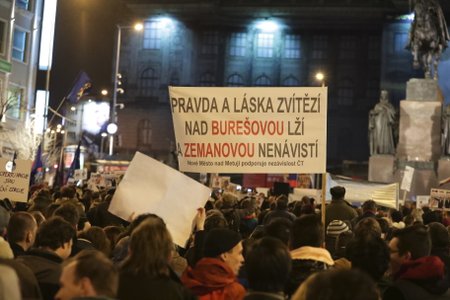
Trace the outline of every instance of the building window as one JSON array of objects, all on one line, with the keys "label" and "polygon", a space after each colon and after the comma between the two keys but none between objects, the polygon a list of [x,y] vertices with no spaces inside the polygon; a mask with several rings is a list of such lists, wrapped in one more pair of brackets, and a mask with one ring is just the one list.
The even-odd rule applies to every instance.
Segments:
[{"label": "building window", "polygon": [[138,127],[137,131],[138,137],[138,146],[143,147],[141,146],[146,147],[151,146],[152,140],[152,125],[150,120],[148,119],[143,119],[138,122]]},{"label": "building window", "polygon": [[285,43],[284,54],[285,58],[296,59],[300,58],[300,36],[298,35],[286,35],[285,38]]},{"label": "building window", "polygon": [[6,41],[6,24],[5,22],[0,20],[0,54],[3,55],[4,55],[5,51]]},{"label": "building window", "polygon": [[206,72],[200,76],[199,85],[200,86],[208,87],[209,86],[215,86],[215,77],[212,73],[208,72]]},{"label": "building window", "polygon": [[29,0],[16,0],[16,7],[21,8],[25,10],[28,10],[29,6]]},{"label": "building window", "polygon": [[401,54],[406,52],[405,48],[407,44],[408,40],[408,34],[406,33],[394,33],[394,53],[397,54]]},{"label": "building window", "polygon": [[12,57],[17,60],[23,62],[25,62],[26,47],[27,41],[27,33],[24,31],[18,29],[14,29],[13,46],[12,53]]},{"label": "building window", "polygon": [[271,85],[271,81],[269,77],[266,75],[264,74],[256,78],[255,82],[255,86],[269,86]]},{"label": "building window", "polygon": [[170,85],[174,86],[178,86],[180,84],[180,80],[179,76],[177,72],[173,72],[170,77]]},{"label": "building window", "polygon": [[338,92],[338,104],[342,106],[349,106],[353,105],[354,92],[354,88],[353,83],[352,81],[348,79],[344,79],[339,83]]},{"label": "building window", "polygon": [[159,22],[155,21],[149,21],[144,23],[143,49],[160,49],[161,47],[162,32],[160,26]]},{"label": "building window", "polygon": [[368,42],[368,59],[371,60],[377,60],[380,58],[381,54],[381,47],[380,38],[377,36],[370,36]]},{"label": "building window", "polygon": [[232,87],[240,87],[244,86],[244,81],[242,77],[238,74],[235,73],[235,74],[230,75],[227,79],[226,85]]},{"label": "building window", "polygon": [[324,35],[313,36],[313,41],[312,58],[315,59],[326,59],[327,57],[328,41],[328,37]]},{"label": "building window", "polygon": [[274,36],[273,34],[269,33],[258,33],[257,36],[257,51],[256,53],[257,57],[263,57],[268,58],[273,57]]},{"label": "building window", "polygon": [[158,95],[157,94],[158,88],[158,77],[155,70],[152,68],[146,68],[142,73],[140,79],[140,92],[142,96],[148,96],[146,97]]},{"label": "building window", "polygon": [[246,52],[246,46],[247,34],[245,33],[232,33],[230,41],[230,56],[241,56],[239,57],[245,56]]},{"label": "building window", "polygon": [[18,88],[11,88],[13,89],[8,89],[8,91],[7,100],[10,106],[11,107],[7,110],[6,115],[11,118],[19,119],[20,117],[20,107],[22,102],[24,89]]},{"label": "building window", "polygon": [[201,54],[210,55],[214,55],[218,54],[219,44],[219,36],[217,31],[207,31],[209,32],[204,32],[202,33]]},{"label": "building window", "polygon": [[287,77],[283,80],[283,86],[299,86],[300,84],[298,79],[292,75],[291,75]]},{"label": "building window", "polygon": [[370,101],[372,104],[372,100],[376,100],[378,98],[380,89],[379,86],[379,81],[376,79],[370,79],[367,81],[366,96]]},{"label": "building window", "polygon": [[345,36],[340,38],[339,45],[339,58],[342,59],[346,60],[353,59],[356,57],[356,53],[357,41],[355,36]]}]

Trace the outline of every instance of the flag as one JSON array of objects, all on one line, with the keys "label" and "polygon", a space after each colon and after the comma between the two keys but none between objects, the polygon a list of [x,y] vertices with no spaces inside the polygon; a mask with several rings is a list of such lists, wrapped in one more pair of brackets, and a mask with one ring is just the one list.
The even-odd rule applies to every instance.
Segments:
[{"label": "flag", "polygon": [[69,178],[73,178],[75,170],[79,169],[81,168],[80,163],[81,139],[80,140],[76,149],[73,160],[69,169],[69,171],[67,179]]},{"label": "flag", "polygon": [[81,71],[78,75],[72,88],[66,98],[68,99],[70,103],[76,103],[83,95],[86,91],[87,90],[91,88],[92,84],[91,85],[91,80],[85,71]]},{"label": "flag", "polygon": [[36,183],[36,175],[41,172],[43,167],[42,156],[42,142],[38,147],[35,159],[34,160],[31,171],[30,178],[31,180],[30,185],[32,185]]}]

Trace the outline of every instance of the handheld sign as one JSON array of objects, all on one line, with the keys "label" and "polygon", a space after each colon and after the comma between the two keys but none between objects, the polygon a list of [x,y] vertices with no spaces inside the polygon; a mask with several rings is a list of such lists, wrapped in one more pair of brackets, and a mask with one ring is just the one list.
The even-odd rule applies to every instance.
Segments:
[{"label": "handheld sign", "polygon": [[7,198],[13,201],[22,202],[27,202],[28,198],[29,185],[31,169],[33,161],[29,160],[14,160],[12,161],[5,158],[0,158],[0,198]]}]

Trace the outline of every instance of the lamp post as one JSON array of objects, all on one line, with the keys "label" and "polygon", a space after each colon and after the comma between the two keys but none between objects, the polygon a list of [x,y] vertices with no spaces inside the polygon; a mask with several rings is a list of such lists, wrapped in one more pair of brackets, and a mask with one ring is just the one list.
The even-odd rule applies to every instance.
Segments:
[{"label": "lamp post", "polygon": [[122,29],[133,28],[137,31],[141,31],[143,28],[143,23],[137,23],[133,26],[126,26],[116,25],[116,44],[115,51],[114,74],[114,85],[112,97],[112,102],[110,110],[110,122],[107,127],[107,131],[109,135],[109,156],[113,155],[114,136],[118,129],[116,115],[117,96],[118,90],[119,73],[120,53],[121,47]]}]

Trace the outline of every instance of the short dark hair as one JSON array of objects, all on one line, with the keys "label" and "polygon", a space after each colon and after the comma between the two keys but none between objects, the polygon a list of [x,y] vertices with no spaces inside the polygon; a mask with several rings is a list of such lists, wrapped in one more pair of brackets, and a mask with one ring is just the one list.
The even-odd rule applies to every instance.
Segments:
[{"label": "short dark hair", "polygon": [[323,244],[324,240],[324,234],[323,225],[319,216],[315,215],[304,215],[299,218],[295,219],[292,227],[291,234],[291,248],[294,249],[305,246],[319,247]]},{"label": "short dark hair", "polygon": [[354,239],[347,245],[346,254],[347,258],[352,262],[352,268],[356,268],[366,272],[376,281],[380,280],[388,268],[390,260],[390,255],[389,248],[385,241],[379,237],[371,236],[366,237],[362,237]]},{"label": "short dark hair", "polygon": [[245,267],[247,272],[250,289],[263,292],[281,292],[284,290],[286,281],[288,280],[291,269],[291,259],[290,254],[286,246],[280,240],[270,237],[264,237],[261,239],[256,241],[251,247],[246,257]]},{"label": "short dark hair", "polygon": [[36,246],[41,247],[47,247],[53,250],[55,250],[61,247],[75,237],[76,232],[72,225],[60,217],[54,216],[43,222],[40,226],[37,233],[36,242]]},{"label": "short dark hair", "polygon": [[277,239],[281,241],[286,245],[288,245],[290,236],[291,234],[291,230],[293,223],[289,220],[285,218],[275,218],[275,219],[265,226],[265,230],[266,236],[269,236]]},{"label": "short dark hair", "polygon": [[369,211],[376,211],[377,207],[376,202],[373,200],[368,200],[363,203],[362,208],[364,212]]},{"label": "short dark hair", "polygon": [[399,254],[403,255],[407,252],[411,252],[411,259],[417,259],[429,255],[431,250],[431,241],[429,233],[425,226],[419,224],[395,231],[393,237],[398,239],[398,246]]},{"label": "short dark hair", "polygon": [[361,219],[355,226],[354,230],[355,236],[365,236],[370,235],[377,236],[381,236],[382,232],[381,227],[379,223],[375,218],[371,217],[368,217]]},{"label": "short dark hair", "polygon": [[76,194],[76,190],[74,186],[65,186],[61,188],[60,193],[61,193],[61,197],[71,198],[75,198]]},{"label": "short dark hair", "polygon": [[76,206],[70,203],[65,203],[59,207],[54,211],[53,215],[61,217],[68,222],[69,222],[75,229],[78,224],[80,217],[77,209]]},{"label": "short dark hair", "polygon": [[84,277],[89,278],[97,294],[108,297],[115,298],[117,294],[118,286],[118,272],[113,263],[102,253],[96,250],[82,250],[67,263],[75,262],[75,282],[77,282]]},{"label": "short dark hair", "polygon": [[339,199],[344,198],[346,191],[346,189],[344,187],[340,186],[335,186],[330,189],[330,192],[332,196],[332,199]]},{"label": "short dark hair", "polygon": [[287,196],[285,195],[281,195],[277,197],[276,201],[276,205],[277,209],[279,209],[283,210],[288,208],[288,203],[289,201]]},{"label": "short dark hair", "polygon": [[27,233],[37,226],[37,222],[31,214],[27,212],[15,212],[11,217],[8,225],[7,230],[8,241],[14,243],[25,241]]}]

